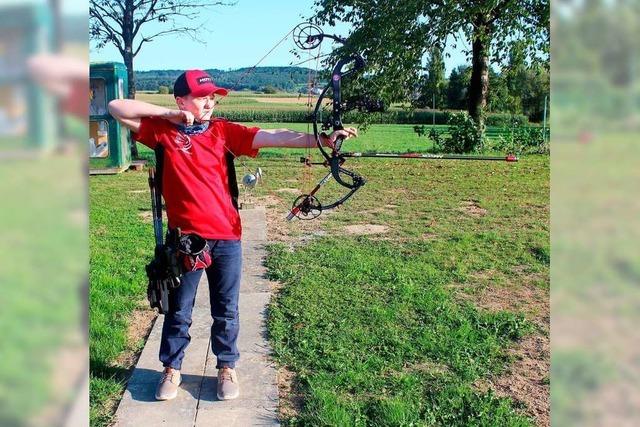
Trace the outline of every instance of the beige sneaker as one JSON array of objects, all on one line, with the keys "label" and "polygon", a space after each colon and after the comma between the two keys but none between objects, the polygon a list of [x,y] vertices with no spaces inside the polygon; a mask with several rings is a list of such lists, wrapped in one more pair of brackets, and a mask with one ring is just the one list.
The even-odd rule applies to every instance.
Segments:
[{"label": "beige sneaker", "polygon": [[239,384],[235,370],[234,368],[224,367],[218,370],[217,385],[217,396],[219,400],[227,400],[236,399],[239,395]]},{"label": "beige sneaker", "polygon": [[156,400],[160,400],[161,401],[174,399],[177,395],[179,386],[181,382],[181,376],[180,371],[167,367],[164,371],[161,379],[157,387],[155,395]]}]

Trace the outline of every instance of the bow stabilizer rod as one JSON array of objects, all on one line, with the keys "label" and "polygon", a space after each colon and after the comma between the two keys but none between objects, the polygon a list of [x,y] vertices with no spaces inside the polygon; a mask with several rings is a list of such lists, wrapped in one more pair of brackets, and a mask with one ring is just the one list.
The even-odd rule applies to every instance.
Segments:
[{"label": "bow stabilizer rod", "polygon": [[518,157],[512,154],[505,156],[482,156],[464,155],[442,154],[404,153],[406,154],[379,153],[345,152],[347,153],[341,153],[340,156],[346,158],[387,158],[410,159],[435,160],[468,160],[491,161],[519,162]]}]

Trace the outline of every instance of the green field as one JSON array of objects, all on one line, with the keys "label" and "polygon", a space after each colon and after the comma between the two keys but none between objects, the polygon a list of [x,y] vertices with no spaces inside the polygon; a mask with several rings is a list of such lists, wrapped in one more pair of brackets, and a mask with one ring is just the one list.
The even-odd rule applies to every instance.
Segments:
[{"label": "green field", "polygon": [[[307,110],[306,104],[307,96],[299,97],[295,94],[286,93],[272,94],[256,94],[244,92],[231,92],[229,96],[219,99],[216,109],[220,111],[254,110],[271,111],[276,107],[280,110]],[[173,95],[169,94],[161,94],[137,93],[136,99],[167,107],[175,107],[175,100]],[[275,99],[277,102],[268,102]],[[313,103],[315,106],[315,99]]]},{"label": "green field", "polygon": [[[534,156],[523,159],[520,164],[451,162],[414,163],[363,161],[356,169],[369,179],[367,185],[339,211],[325,215],[311,224],[278,224],[284,243],[271,246],[268,264],[271,277],[285,285],[270,309],[269,331],[278,362],[295,373],[294,388],[302,403],[298,412],[287,421],[292,425],[532,425],[536,422],[523,414],[521,405],[477,388],[477,384],[501,374],[511,361],[504,351],[526,333],[548,336],[548,326],[540,321],[541,312],[480,309],[471,302],[479,295],[493,292],[518,294],[520,289],[532,289],[546,296],[549,288],[548,157]],[[293,171],[268,162],[260,162],[266,174],[269,198],[281,219],[294,197],[280,190]],[[352,235],[353,226],[366,230],[382,226],[382,234]],[[465,209],[470,203],[487,211],[478,217]],[[318,195],[321,202],[334,200],[339,190]],[[285,186],[309,188],[302,178]]]},{"label": "green field", "polygon": [[[293,372],[293,394],[302,402],[296,412],[284,414],[286,424],[299,425],[529,425],[533,422],[522,406],[476,385],[500,375],[511,360],[505,351],[526,334],[548,336],[548,325],[539,319],[546,314],[526,307],[493,311],[474,305],[475,297],[493,289],[511,293],[525,288],[546,296],[549,284],[549,156],[526,156],[517,164],[432,161],[358,160],[346,164],[367,178],[368,182],[346,205],[311,222],[286,223],[283,219],[298,191],[309,190],[325,172],[323,168],[305,169],[297,160],[306,150],[264,150],[259,157],[236,162],[239,176],[260,166],[265,180],[253,192],[241,194],[243,201],[265,205],[270,221],[269,276],[283,284],[269,312],[269,332],[278,364]],[[150,208],[145,171],[90,178],[91,300],[91,425],[107,425],[126,382],[126,366],[121,354],[135,352],[144,343],[128,341],[127,328],[135,310],[146,306],[144,267],[154,248],[151,224],[140,214]],[[430,142],[417,136],[410,125],[373,125],[365,134],[344,144],[347,151],[428,151]],[[344,191],[331,183],[319,193],[320,202],[329,202]],[[307,131],[306,124],[261,124]],[[379,234],[361,235],[353,230],[381,227]],[[151,157],[151,151],[141,146],[142,156]]]},{"label": "green field", "polygon": [[[286,122],[290,123],[307,122],[308,118],[315,107],[317,99],[288,93],[266,94],[243,91],[241,92],[231,92],[229,96],[218,99],[218,103],[215,108],[215,114],[233,121],[270,122]],[[346,121],[364,122],[366,116],[369,123],[394,124],[447,124],[451,113],[459,113],[460,111],[417,109],[412,110],[401,104],[393,104],[385,112],[364,113],[354,110],[345,112],[342,118]],[[514,120],[522,126],[529,126],[527,116],[502,113],[488,113],[486,122],[489,127],[511,127]],[[162,106],[175,108],[176,104],[173,95],[142,92],[136,94],[136,99]],[[323,108],[330,111],[330,99]]]}]

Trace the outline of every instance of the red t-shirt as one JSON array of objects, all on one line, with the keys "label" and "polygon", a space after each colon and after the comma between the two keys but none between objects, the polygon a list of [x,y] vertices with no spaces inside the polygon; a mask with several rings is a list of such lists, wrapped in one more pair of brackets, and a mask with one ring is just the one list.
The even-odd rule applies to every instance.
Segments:
[{"label": "red t-shirt", "polygon": [[159,144],[164,148],[164,168],[162,180],[163,194],[166,205],[169,228],[179,227],[184,234],[194,233],[208,239],[233,240],[241,238],[241,223],[239,214],[233,205],[228,183],[228,171],[225,156],[230,152],[236,157],[243,155],[254,157],[258,154],[258,150],[252,148],[253,139],[259,128],[250,128],[223,120],[213,120],[205,132],[195,135],[186,135],[180,132],[174,124],[161,118],[143,118],[138,133],[131,133],[134,139],[153,149]]}]

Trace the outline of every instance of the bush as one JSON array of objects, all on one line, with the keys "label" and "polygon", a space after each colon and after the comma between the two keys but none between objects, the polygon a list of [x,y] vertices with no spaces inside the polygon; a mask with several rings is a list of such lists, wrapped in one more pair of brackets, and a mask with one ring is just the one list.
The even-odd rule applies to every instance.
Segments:
[{"label": "bush", "polygon": [[545,154],[549,153],[549,131],[539,127],[515,127],[509,130],[508,135],[500,135],[493,143],[491,148],[496,150],[515,154],[530,153]]},{"label": "bush", "polygon": [[437,151],[458,154],[482,151],[486,141],[486,137],[483,128],[479,126],[467,113],[456,113],[451,116],[449,122],[448,135],[444,135],[444,133],[432,128],[429,133],[429,138],[434,142],[434,146]]},{"label": "bush", "polygon": [[507,126],[527,126],[529,123],[527,116],[519,114],[494,113],[487,116],[485,120],[485,125],[488,126],[506,127]]},{"label": "bush", "polygon": [[[356,111],[348,111],[343,116],[343,123],[395,124],[431,125],[435,116],[435,124],[439,125],[448,124],[452,116],[459,113],[454,113],[447,111],[438,111],[434,113],[427,111],[415,111],[394,110],[383,112],[367,113]],[[218,113],[231,121],[254,122],[282,122],[291,123],[308,121],[311,111],[300,110],[296,111],[272,110],[267,111],[261,110],[245,110],[241,111],[226,111]],[[505,114],[490,114],[486,119],[486,126],[506,126],[514,123],[518,126],[524,126],[528,124],[526,116]]]},{"label": "bush", "polygon": [[261,91],[265,94],[274,94],[278,92],[277,88],[271,85],[268,85],[261,89]]},{"label": "bush", "polygon": [[159,86],[158,89],[158,94],[169,94],[171,93],[169,87],[167,86]]}]

